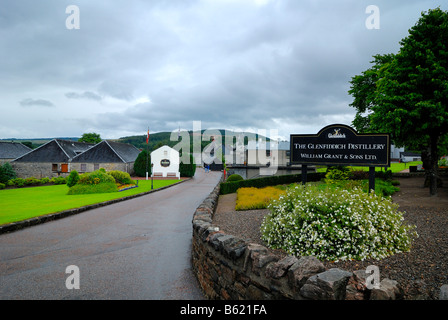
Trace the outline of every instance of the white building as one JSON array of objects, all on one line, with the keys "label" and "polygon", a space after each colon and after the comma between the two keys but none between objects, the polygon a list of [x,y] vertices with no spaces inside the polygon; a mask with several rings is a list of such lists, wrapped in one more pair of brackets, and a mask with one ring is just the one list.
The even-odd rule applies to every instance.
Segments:
[{"label": "white building", "polygon": [[167,178],[175,178],[180,179],[180,174],[179,170],[180,160],[179,152],[176,150],[167,146],[163,146],[155,150],[151,153],[152,177]]},{"label": "white building", "polygon": [[398,161],[400,159],[401,153],[405,151],[404,148],[405,147],[399,147],[401,148],[394,146],[396,145],[391,144],[390,149],[390,157],[391,161]]},{"label": "white building", "polygon": [[258,142],[250,140],[246,148],[246,164],[249,166],[264,166],[268,164],[279,166],[288,166],[290,163],[290,143],[287,141],[278,141],[272,140],[267,142],[264,140],[259,140]]}]

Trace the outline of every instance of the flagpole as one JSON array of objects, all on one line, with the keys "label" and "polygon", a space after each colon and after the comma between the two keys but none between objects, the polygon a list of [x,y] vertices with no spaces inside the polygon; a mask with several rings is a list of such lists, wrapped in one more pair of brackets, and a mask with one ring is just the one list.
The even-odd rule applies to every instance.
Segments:
[{"label": "flagpole", "polygon": [[149,126],[148,128],[146,141],[147,145],[147,149],[146,166],[146,180],[148,180],[148,170],[149,154]]}]

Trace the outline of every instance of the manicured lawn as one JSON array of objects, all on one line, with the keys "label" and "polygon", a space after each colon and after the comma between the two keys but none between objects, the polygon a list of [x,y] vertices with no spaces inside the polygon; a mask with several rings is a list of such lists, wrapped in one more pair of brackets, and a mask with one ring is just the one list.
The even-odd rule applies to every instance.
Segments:
[{"label": "manicured lawn", "polygon": [[[120,192],[97,194],[71,195],[67,195],[68,188],[66,185],[46,186],[25,188],[0,190],[0,225],[3,224],[24,220],[34,217],[89,205],[149,191],[151,190],[151,181],[139,180],[139,187]],[[179,182],[179,180],[153,180],[154,189],[158,188]]]},{"label": "manicured lawn", "polygon": [[[420,161],[413,161],[415,162],[401,163],[391,163],[391,166],[388,168],[382,168],[378,167],[374,170],[379,171],[385,170],[390,170],[394,173],[402,171],[406,169],[409,169],[410,166],[417,166],[418,164],[422,164],[422,162]],[[349,167],[353,170],[363,170],[368,171],[370,167]],[[326,172],[326,167],[319,167],[321,168],[317,168],[317,172]]]}]

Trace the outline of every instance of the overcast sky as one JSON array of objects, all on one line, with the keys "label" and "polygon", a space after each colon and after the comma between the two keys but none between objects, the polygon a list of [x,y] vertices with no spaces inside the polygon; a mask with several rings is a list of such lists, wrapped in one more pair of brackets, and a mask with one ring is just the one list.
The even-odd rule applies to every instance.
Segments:
[{"label": "overcast sky", "polygon": [[[0,138],[38,138],[80,136],[86,132],[95,132],[106,138],[145,134],[148,128],[153,132],[193,129],[193,121],[201,121],[201,129],[269,130],[277,130],[280,137],[288,139],[290,134],[316,133],[324,126],[335,123],[351,125],[355,112],[349,105],[353,99],[348,93],[351,78],[368,68],[373,55],[398,52],[400,40],[408,35],[408,30],[418,21],[422,11],[438,7],[447,10],[446,0],[368,0],[303,0],[84,0],[0,0]],[[368,29],[365,22],[376,22],[365,9],[374,4],[379,10],[379,29]],[[69,5],[76,5],[79,10],[79,29],[66,28],[76,24],[76,11],[65,11]]]}]

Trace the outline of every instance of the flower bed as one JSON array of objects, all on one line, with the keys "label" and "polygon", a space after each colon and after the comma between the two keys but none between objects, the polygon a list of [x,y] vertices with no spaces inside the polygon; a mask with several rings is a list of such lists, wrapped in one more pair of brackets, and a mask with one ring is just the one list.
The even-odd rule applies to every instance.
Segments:
[{"label": "flower bed", "polygon": [[132,184],[124,184],[126,185],[122,185],[118,186],[118,191],[120,191],[118,192],[127,190],[132,189],[138,187],[138,185]]},{"label": "flower bed", "polygon": [[267,208],[268,204],[272,200],[278,199],[280,195],[286,192],[277,187],[273,187],[257,188],[251,187],[249,188],[241,188],[237,190],[236,210],[241,210],[262,209]]}]

